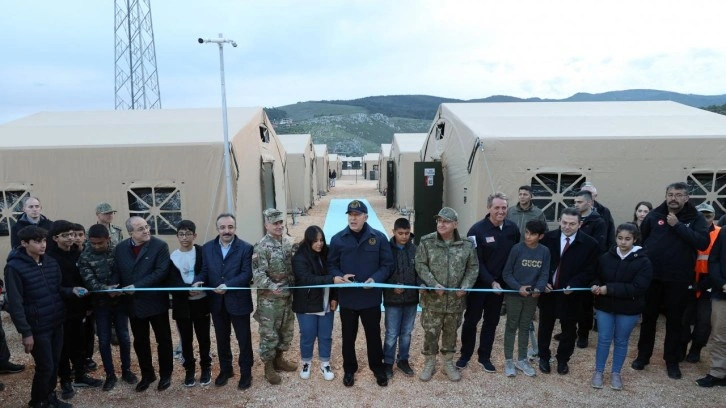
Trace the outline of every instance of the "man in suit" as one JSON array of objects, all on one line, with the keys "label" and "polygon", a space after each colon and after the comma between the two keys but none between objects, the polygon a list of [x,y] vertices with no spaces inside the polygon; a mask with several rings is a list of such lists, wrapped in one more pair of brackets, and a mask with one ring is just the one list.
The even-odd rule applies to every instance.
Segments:
[{"label": "man in suit", "polygon": [[126,222],[126,229],[131,237],[117,244],[114,253],[114,278],[124,290],[124,302],[129,313],[134,349],[138,359],[142,377],[135,389],[139,392],[145,391],[156,378],[152,361],[150,338],[150,326],[153,330],[157,343],[160,379],[157,388],[161,392],[170,387],[173,367],[173,349],[168,310],[169,304],[168,291],[135,291],[135,289],[163,286],[168,274],[170,258],[168,246],[165,242],[152,236],[147,222],[142,217],[130,217]]},{"label": "man in suit", "polygon": [[563,375],[569,372],[568,362],[574,350],[576,337],[576,323],[582,312],[581,293],[567,290],[560,292],[550,292],[550,290],[588,287],[596,272],[597,260],[600,253],[597,241],[579,230],[580,224],[580,213],[575,207],[565,208],[561,216],[559,229],[547,232],[540,243],[549,249],[551,256],[549,280],[545,293],[539,300],[540,313],[538,335],[538,341],[541,373],[550,373],[550,344],[555,320],[559,318],[562,332],[556,356],[557,360],[557,372]]},{"label": "man in suit", "polygon": [[224,386],[234,374],[232,365],[233,357],[230,344],[231,329],[234,328],[240,352],[239,358],[240,378],[237,389],[244,390],[251,386],[252,376],[253,354],[251,340],[250,315],[253,310],[252,298],[249,290],[236,290],[228,291],[227,287],[249,287],[252,279],[252,264],[253,246],[236,236],[236,219],[233,214],[223,213],[217,217],[216,224],[219,235],[205,244],[202,249],[203,259],[202,272],[194,278],[194,286],[205,286],[215,288],[210,297],[210,309],[214,326],[220,363],[220,372],[215,381],[215,386]]}]

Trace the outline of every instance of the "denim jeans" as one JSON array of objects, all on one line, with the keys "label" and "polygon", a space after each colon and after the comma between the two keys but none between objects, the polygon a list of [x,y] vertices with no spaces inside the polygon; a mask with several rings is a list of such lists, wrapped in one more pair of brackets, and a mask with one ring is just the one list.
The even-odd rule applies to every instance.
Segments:
[{"label": "denim jeans", "polygon": [[[417,305],[410,305],[406,306],[385,306],[385,320],[384,363],[387,364],[393,364],[398,360],[408,360],[411,341],[411,337],[417,312]],[[398,356],[396,356],[396,346],[398,342]]]},{"label": "denim jeans", "polygon": [[318,351],[320,362],[330,362],[332,343],[332,333],[334,321],[334,312],[329,312],[322,316],[311,314],[296,313],[300,330],[300,352],[302,360],[308,362],[312,360],[315,340],[318,339]]},{"label": "denim jeans", "polygon": [[114,324],[119,342],[119,347],[122,372],[130,369],[130,357],[131,343],[129,333],[129,317],[121,304],[116,306],[106,306],[98,307],[94,309],[96,328],[99,344],[99,349],[105,372],[107,376],[115,374],[113,359],[111,348],[111,325]]},{"label": "denim jeans", "polygon": [[640,315],[628,315],[607,313],[596,309],[596,315],[598,327],[598,339],[596,351],[596,357],[595,370],[599,372],[604,371],[611,344],[614,344],[613,352],[612,373],[620,373],[625,359],[627,355],[628,344],[631,333],[639,320]]}]

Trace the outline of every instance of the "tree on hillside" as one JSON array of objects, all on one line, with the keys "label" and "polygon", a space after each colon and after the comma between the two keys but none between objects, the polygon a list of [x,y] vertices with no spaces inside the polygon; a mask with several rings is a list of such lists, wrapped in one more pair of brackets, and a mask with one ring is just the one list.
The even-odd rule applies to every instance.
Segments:
[{"label": "tree on hillside", "polygon": [[272,107],[274,108],[263,108],[271,122],[277,122],[281,119],[287,118],[287,112],[284,110],[277,108]]},{"label": "tree on hillside", "polygon": [[724,115],[726,115],[726,104],[722,104],[724,105],[713,105],[702,108],[702,109],[710,111],[716,113]]}]

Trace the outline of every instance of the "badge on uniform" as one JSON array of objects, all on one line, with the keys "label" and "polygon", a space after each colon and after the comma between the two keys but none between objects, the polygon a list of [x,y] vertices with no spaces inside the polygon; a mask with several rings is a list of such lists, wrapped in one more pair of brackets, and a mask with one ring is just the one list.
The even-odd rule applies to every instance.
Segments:
[{"label": "badge on uniform", "polygon": [[487,236],[489,237],[485,237],[486,243],[491,243],[495,242],[495,238],[492,236]]},{"label": "badge on uniform", "polygon": [[660,219],[662,220],[658,220],[658,225],[663,226],[665,224],[664,220]]},{"label": "badge on uniform", "polygon": [[376,245],[376,238],[369,238],[368,242],[370,246],[371,245]]}]

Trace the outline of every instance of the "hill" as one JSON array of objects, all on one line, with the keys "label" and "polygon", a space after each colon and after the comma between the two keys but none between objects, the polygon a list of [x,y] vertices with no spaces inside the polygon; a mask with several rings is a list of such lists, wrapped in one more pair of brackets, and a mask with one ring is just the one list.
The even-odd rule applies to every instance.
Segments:
[{"label": "hill", "polygon": [[329,152],[359,156],[369,152],[379,152],[381,143],[390,143],[394,133],[415,133],[428,132],[438,107],[442,103],[544,102],[630,101],[649,101],[668,100],[699,108],[705,107],[709,110],[719,113],[726,111],[726,95],[698,95],[646,89],[633,89],[592,94],[588,93],[578,93],[563,99],[521,98],[504,95],[496,95],[478,99],[465,100],[425,95],[407,95],[373,96],[350,100],[331,100],[300,102],[295,104],[266,109],[277,133],[310,133],[315,144],[328,144]]}]

